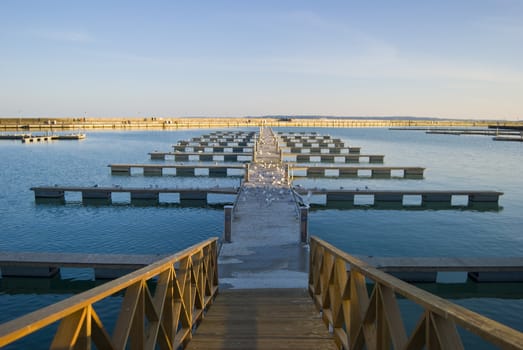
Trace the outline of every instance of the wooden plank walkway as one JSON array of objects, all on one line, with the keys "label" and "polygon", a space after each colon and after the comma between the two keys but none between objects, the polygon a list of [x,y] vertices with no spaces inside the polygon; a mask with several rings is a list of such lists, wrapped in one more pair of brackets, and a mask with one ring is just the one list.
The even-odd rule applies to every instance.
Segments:
[{"label": "wooden plank walkway", "polygon": [[188,345],[188,349],[312,349],[337,349],[333,336],[329,333],[316,309],[312,300],[305,289],[253,289],[249,290],[227,290],[221,291]]},{"label": "wooden plank walkway", "polygon": [[233,213],[231,236],[231,243],[224,243],[219,256],[220,280],[222,286],[238,288],[306,288],[308,252],[300,243],[300,224],[297,205],[294,195],[289,186],[284,166],[280,161],[277,140],[270,129],[262,128],[256,155],[256,161],[249,166],[249,179],[243,183]]},{"label": "wooden plank walkway", "polygon": [[[201,152],[199,151],[206,152],[222,152],[224,153],[228,152],[245,153],[253,153],[253,147],[240,147],[242,146],[235,147],[213,146],[194,146],[176,145],[172,145],[174,151]],[[162,152],[156,151],[152,153],[160,153]]]},{"label": "wooden plank walkway", "polygon": [[256,154],[256,161],[249,166],[247,179],[243,184],[234,209],[231,227],[231,242],[222,245],[219,257],[220,293],[215,303],[209,310],[189,345],[188,349],[337,349],[333,336],[329,333],[306,290],[308,262],[308,252],[306,247],[300,244],[300,223],[295,196],[291,190],[285,167],[281,162],[276,138],[270,129],[262,128]]}]

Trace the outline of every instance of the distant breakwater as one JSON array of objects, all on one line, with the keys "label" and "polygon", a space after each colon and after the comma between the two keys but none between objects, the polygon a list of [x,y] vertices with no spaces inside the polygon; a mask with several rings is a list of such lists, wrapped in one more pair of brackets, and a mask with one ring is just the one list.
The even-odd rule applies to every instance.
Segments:
[{"label": "distant breakwater", "polygon": [[0,118],[0,131],[12,131],[35,130],[51,131],[70,130],[102,130],[117,129],[138,130],[142,129],[165,130],[211,128],[261,127],[262,126],[279,127],[314,127],[337,128],[364,128],[435,127],[523,127],[523,121],[466,120],[452,119],[447,120],[431,119],[354,119],[346,118],[340,119],[318,118],[194,118],[150,118]]}]

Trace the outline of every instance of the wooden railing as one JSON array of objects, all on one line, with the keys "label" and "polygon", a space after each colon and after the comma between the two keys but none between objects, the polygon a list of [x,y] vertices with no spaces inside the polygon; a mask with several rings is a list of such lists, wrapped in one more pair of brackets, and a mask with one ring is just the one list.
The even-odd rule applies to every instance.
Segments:
[{"label": "wooden railing", "polygon": [[[60,320],[60,322],[51,345],[50,349],[90,349],[94,345],[98,349],[177,349],[186,345],[191,338],[193,328],[202,318],[205,310],[213,301],[218,289],[217,258],[217,238],[212,238],[122,277],[4,324],[0,325],[0,347],[4,346]],[[110,333],[95,310],[94,303],[124,291],[123,299],[114,330]]]},{"label": "wooden railing", "polygon": [[[494,345],[504,349],[523,349],[523,334],[513,329],[431,294],[372,267],[316,237],[312,237],[310,243],[309,291],[317,306],[322,312],[323,320],[333,332],[339,347],[346,349],[463,349],[463,344],[457,326],[477,335]],[[422,307],[424,311],[410,335],[406,333],[400,308],[397,300],[398,296],[406,298]],[[368,284],[373,285],[371,293],[366,289]]]}]

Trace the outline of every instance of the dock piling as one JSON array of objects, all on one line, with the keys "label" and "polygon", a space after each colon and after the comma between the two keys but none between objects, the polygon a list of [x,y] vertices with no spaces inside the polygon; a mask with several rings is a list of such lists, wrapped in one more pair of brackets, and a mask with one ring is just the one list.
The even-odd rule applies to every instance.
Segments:
[{"label": "dock piling", "polygon": [[307,206],[301,206],[300,209],[300,239],[302,243],[308,243],[308,217],[309,207]]},{"label": "dock piling", "polygon": [[224,241],[228,243],[231,243],[231,236],[232,218],[232,214],[233,206],[231,205],[228,205],[224,206]]}]

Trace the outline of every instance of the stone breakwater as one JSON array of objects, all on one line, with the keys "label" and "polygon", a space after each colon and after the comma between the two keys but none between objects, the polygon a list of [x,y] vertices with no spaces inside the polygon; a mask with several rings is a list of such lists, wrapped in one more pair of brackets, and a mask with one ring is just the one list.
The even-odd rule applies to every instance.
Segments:
[{"label": "stone breakwater", "polygon": [[433,120],[411,119],[355,119],[345,118],[341,119],[313,118],[250,118],[246,117],[238,118],[157,118],[153,117],[141,118],[64,118],[41,117],[43,118],[0,118],[0,131],[44,130],[49,131],[69,130],[138,129],[161,129],[165,130],[211,128],[254,127],[266,126],[275,127],[308,127],[349,128],[368,127],[385,128],[408,127],[502,127],[523,127],[523,121],[466,120]]}]

